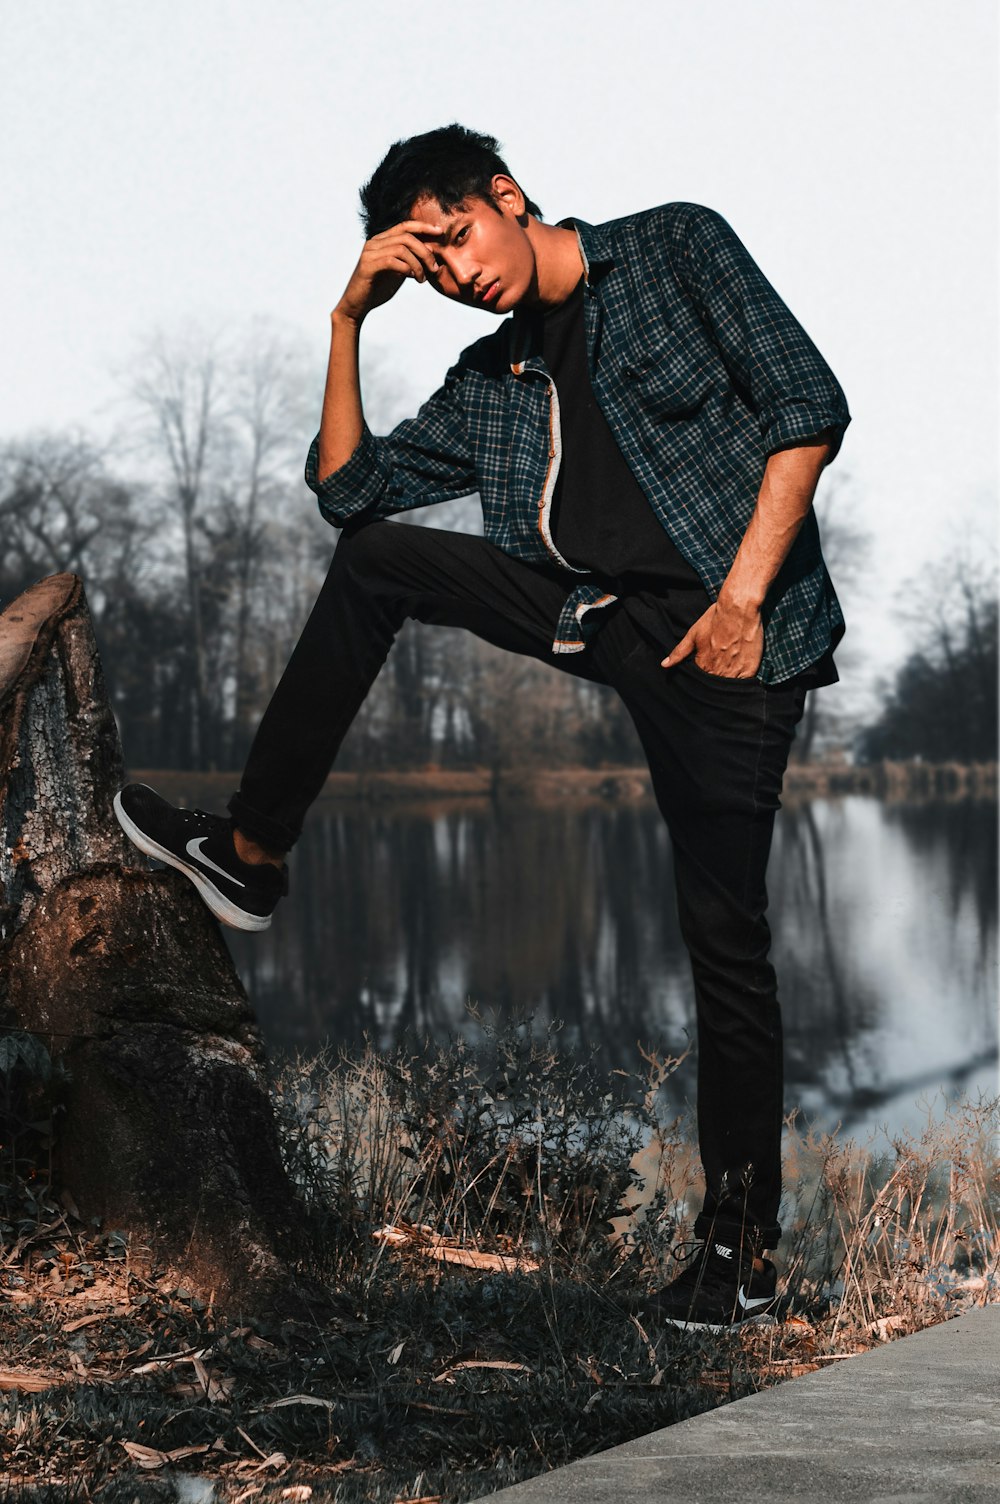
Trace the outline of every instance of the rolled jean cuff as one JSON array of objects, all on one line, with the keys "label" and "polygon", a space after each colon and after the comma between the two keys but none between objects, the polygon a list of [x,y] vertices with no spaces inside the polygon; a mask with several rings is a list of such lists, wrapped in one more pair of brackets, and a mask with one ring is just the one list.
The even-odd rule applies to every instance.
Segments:
[{"label": "rolled jean cuff", "polygon": [[238,791],[230,799],[227,806],[236,827],[241,833],[267,850],[282,854],[288,852],[295,843],[300,832],[293,832],[281,822],[260,814],[244,801]]},{"label": "rolled jean cuff", "polygon": [[773,1249],[777,1247],[782,1235],[782,1230],[778,1222],[759,1227],[745,1220],[739,1220],[719,1214],[708,1214],[701,1212],[694,1223],[694,1235],[697,1239],[707,1241],[714,1237],[730,1239],[734,1246],[750,1244],[756,1254],[762,1249]]}]

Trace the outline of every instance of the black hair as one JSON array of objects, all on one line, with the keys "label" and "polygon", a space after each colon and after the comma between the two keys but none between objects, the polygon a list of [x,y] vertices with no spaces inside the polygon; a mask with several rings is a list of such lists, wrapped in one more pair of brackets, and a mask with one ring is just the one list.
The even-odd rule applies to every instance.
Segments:
[{"label": "black hair", "polygon": [[[471,198],[482,199],[500,212],[492,193],[492,179],[496,174],[512,175],[500,154],[500,144],[495,137],[473,131],[456,123],[393,143],[360,193],[361,213],[366,239],[409,217],[413,203],[424,195],[434,198],[447,213]],[[525,195],[526,212],[541,218],[541,210]]]}]

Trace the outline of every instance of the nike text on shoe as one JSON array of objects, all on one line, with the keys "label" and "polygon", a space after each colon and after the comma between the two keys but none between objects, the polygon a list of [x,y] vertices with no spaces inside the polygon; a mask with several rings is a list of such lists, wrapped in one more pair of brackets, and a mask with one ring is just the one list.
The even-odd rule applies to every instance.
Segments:
[{"label": "nike text on shoe", "polygon": [[172,866],[189,877],[212,912],[222,923],[246,931],[259,931],[269,927],[276,902],[289,891],[287,865],[279,869],[270,864],[255,865],[242,862],[234,850],[231,819],[196,810],[177,809],[145,784],[128,784],[113,798],[116,817],[131,841],[146,854]]},{"label": "nike text on shoe", "polygon": [[642,1302],[643,1309],[665,1324],[705,1331],[720,1332],[766,1315],[777,1299],[775,1266],[768,1260],[760,1260],[761,1268],[755,1268],[752,1249],[737,1242],[726,1242],[718,1237],[710,1242],[696,1242],[684,1253],[674,1254],[687,1265],[676,1279]]}]

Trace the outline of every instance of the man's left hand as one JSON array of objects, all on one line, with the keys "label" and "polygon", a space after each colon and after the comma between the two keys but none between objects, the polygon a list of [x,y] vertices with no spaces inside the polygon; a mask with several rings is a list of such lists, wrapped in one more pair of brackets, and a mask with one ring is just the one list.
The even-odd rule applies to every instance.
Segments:
[{"label": "man's left hand", "polygon": [[753,678],[759,668],[763,653],[764,637],[760,611],[756,606],[741,607],[725,603],[721,596],[693,625],[677,645],[661,662],[661,666],[669,668],[689,657],[693,657],[695,664],[706,672],[722,677],[741,679]]}]

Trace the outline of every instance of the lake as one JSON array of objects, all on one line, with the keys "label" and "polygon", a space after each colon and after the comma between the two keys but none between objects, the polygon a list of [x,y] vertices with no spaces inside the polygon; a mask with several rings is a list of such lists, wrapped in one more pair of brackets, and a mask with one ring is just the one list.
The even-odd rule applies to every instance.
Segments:
[{"label": "lake", "polygon": [[[273,1055],[330,1044],[359,1050],[366,1034],[383,1051],[402,1039],[479,1033],[466,1001],[489,1017],[534,1015],[536,1029],[558,1018],[563,1050],[597,1047],[600,1069],[639,1069],[638,1042],[679,1054],[693,1030],[693,991],[674,906],[671,850],[663,822],[651,800],[555,804],[454,798],[411,804],[319,801],[291,860],[291,892],[262,936],[224,932]],[[852,796],[791,803],[778,817],[769,873],[770,916],[785,1026],[786,1108],[798,1107],[806,1120],[864,1138],[874,1127],[914,1128],[956,1094],[997,1094],[997,805],[970,798],[902,803]],[[678,1111],[695,1087],[691,1060],[667,1083]]]}]

